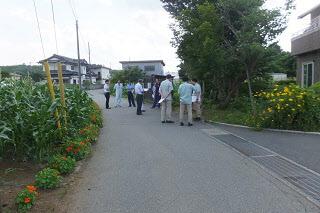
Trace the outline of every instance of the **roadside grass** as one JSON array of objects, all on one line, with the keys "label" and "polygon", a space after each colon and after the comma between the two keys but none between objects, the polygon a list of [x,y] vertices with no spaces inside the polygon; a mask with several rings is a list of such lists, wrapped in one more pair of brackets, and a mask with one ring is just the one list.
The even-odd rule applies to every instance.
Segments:
[{"label": "roadside grass", "polygon": [[205,120],[216,122],[226,123],[230,124],[243,125],[247,125],[250,118],[250,115],[246,112],[245,112],[231,108],[225,109],[217,109],[215,106],[210,108],[206,107],[204,108],[203,113]]}]

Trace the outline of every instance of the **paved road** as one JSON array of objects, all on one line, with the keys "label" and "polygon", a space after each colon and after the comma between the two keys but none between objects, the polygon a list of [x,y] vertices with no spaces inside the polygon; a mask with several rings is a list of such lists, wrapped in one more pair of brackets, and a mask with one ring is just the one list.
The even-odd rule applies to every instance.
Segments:
[{"label": "paved road", "polygon": [[[246,158],[227,147],[213,140],[196,127],[180,127],[176,124],[160,124],[159,111],[148,110],[143,116],[136,117],[134,109],[124,107],[110,110],[104,110],[105,124],[99,142],[96,147],[94,155],[87,165],[79,185],[73,194],[67,212],[82,213],[145,213],[209,213],[213,212],[218,213],[246,213],[250,212],[264,213],[277,212],[281,213],[308,212],[319,212],[320,210],[297,193],[269,175]],[[93,92],[95,100],[103,107],[103,95],[97,92]]]},{"label": "paved road", "polygon": [[253,131],[253,130],[236,127],[232,127],[223,125],[214,125],[215,127],[222,128],[232,133],[240,136],[244,138],[267,148],[292,160],[310,169],[320,173],[320,135],[308,135],[302,134],[284,133],[268,131]]}]

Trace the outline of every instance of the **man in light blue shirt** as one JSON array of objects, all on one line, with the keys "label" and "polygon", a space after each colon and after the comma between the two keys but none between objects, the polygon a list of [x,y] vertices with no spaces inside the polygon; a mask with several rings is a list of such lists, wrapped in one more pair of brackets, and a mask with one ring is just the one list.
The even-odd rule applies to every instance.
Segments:
[{"label": "man in light blue shirt", "polygon": [[159,92],[161,96],[161,122],[164,123],[174,123],[171,118],[172,108],[172,95],[173,89],[172,76],[169,74],[168,74],[165,81],[161,82],[159,89]]},{"label": "man in light blue shirt", "polygon": [[143,96],[144,90],[142,84],[143,84],[143,80],[141,78],[135,86],[135,90],[137,105],[137,115],[142,115],[142,110]]},{"label": "man in light blue shirt", "polygon": [[192,94],[195,90],[195,89],[192,84],[191,84],[187,81],[189,80],[188,77],[184,77],[182,78],[183,82],[179,87],[178,94],[179,92],[180,98],[180,115],[179,117],[181,126],[184,126],[183,120],[185,108],[187,109],[188,115],[188,126],[192,126]]}]

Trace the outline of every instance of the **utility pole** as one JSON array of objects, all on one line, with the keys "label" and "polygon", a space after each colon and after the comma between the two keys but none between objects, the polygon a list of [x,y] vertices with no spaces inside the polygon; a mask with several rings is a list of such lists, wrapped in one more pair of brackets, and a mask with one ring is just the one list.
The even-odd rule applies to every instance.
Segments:
[{"label": "utility pole", "polygon": [[[91,65],[91,55],[90,44],[88,41],[88,45],[89,59],[89,68]],[[92,79],[91,70],[89,69],[90,84],[92,84]]]},{"label": "utility pole", "polygon": [[78,20],[76,20],[76,27],[77,41],[77,45],[78,61],[78,69],[79,81],[79,85],[80,89],[82,89],[82,85],[81,74],[81,67],[80,56],[79,41],[78,25]]}]

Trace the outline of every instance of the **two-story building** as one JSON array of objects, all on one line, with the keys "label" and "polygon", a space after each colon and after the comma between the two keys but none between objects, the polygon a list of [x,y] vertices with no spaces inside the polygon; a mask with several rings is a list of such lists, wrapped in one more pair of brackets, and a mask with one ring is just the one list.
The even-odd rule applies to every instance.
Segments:
[{"label": "two-story building", "polygon": [[291,42],[292,50],[291,49],[292,55],[296,56],[297,62],[297,78],[298,84],[304,87],[308,87],[315,83],[320,81],[320,4],[299,16],[299,19],[310,17],[310,23],[305,28],[294,35]]},{"label": "two-story building", "polygon": [[96,78],[97,82],[101,83],[105,83],[102,81],[108,80],[106,79],[110,79],[111,76],[110,71],[111,73],[111,68],[106,67],[102,65],[92,64],[91,63],[88,67],[89,71],[90,71],[96,75]]},{"label": "two-story building", "polygon": [[[51,75],[51,77],[54,82],[58,83],[58,63],[62,63],[63,79],[64,83],[69,84],[79,84],[79,73],[78,60],[55,54],[54,55],[46,59],[39,61],[39,63],[43,65],[46,60],[49,64]],[[90,76],[92,80],[92,84],[96,82],[96,74],[91,72],[90,74],[88,69],[87,69],[89,65],[85,59],[81,59],[80,61],[80,65],[81,79],[82,83],[85,81],[90,81]]]},{"label": "two-story building", "polygon": [[145,72],[147,76],[157,75],[162,76],[164,75],[164,68],[165,64],[163,60],[146,60],[142,61],[120,61],[121,65],[122,63],[122,68],[123,70],[126,69],[133,67],[137,67],[141,70]]}]

